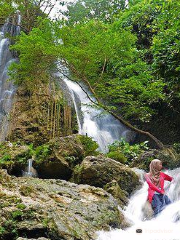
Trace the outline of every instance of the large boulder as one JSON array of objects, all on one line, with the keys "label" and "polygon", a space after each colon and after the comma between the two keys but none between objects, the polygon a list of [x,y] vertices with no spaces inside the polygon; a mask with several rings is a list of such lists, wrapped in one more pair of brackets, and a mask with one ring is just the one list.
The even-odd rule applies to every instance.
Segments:
[{"label": "large boulder", "polygon": [[36,160],[34,165],[36,168],[40,177],[45,178],[58,178],[68,180],[71,176],[73,167],[77,164],[82,161],[84,155],[84,151],[83,146],[80,140],[79,135],[74,134],[69,136],[57,138],[52,139],[48,144],[50,149],[49,153],[50,154],[45,157],[47,158],[42,158],[40,161]]},{"label": "large boulder", "polygon": [[132,167],[136,167],[140,169],[142,169],[146,171],[149,171],[149,166],[150,162],[154,159],[160,159],[162,162],[164,167],[167,168],[171,169],[175,168],[180,167],[180,154],[178,154],[175,150],[175,149],[169,147],[162,150],[155,149],[151,149],[140,154],[130,165]]},{"label": "large boulder", "polygon": [[139,179],[135,172],[128,167],[112,159],[102,156],[104,155],[100,155],[98,156],[89,156],[84,159],[80,165],[78,165],[74,168],[74,172],[72,180],[73,181],[77,182],[75,183],[80,183],[92,185],[97,187],[101,187],[103,188],[106,184],[112,182],[110,181],[116,180],[121,189],[126,191],[130,195],[137,187],[140,184]]},{"label": "large boulder", "polygon": [[110,228],[123,228],[126,224],[123,214],[119,211],[117,201],[108,193],[102,189],[87,185],[80,185],[62,180],[30,178],[19,178],[10,176],[1,170],[0,173],[0,181],[1,197],[0,202],[1,206],[0,211],[1,216],[0,221],[1,230],[0,235],[0,239],[9,239],[14,240],[19,237],[27,239],[43,239],[60,240],[58,239],[70,240],[74,239],[85,240],[96,239],[96,232],[99,230],[110,230]]}]

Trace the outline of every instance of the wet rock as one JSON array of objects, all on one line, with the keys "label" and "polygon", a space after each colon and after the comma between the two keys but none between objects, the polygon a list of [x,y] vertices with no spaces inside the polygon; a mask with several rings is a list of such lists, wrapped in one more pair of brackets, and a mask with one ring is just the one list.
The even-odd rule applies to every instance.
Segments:
[{"label": "wet rock", "polygon": [[89,156],[84,159],[81,164],[76,166],[74,170],[74,172],[72,180],[76,182],[76,183],[80,183],[92,185],[98,187],[104,187],[108,182],[109,184],[112,180],[116,180],[120,188],[130,194],[135,190],[140,183],[139,184],[139,179],[135,172],[128,167],[112,159],[104,157],[103,155],[98,155],[100,156]]},{"label": "wet rock", "polygon": [[178,153],[172,148],[166,148],[162,150],[152,149],[148,150],[141,154],[138,158],[134,160],[130,166],[132,167],[136,167],[140,169],[142,169],[146,171],[149,171],[149,166],[150,162],[154,159],[159,159],[163,162],[163,166],[166,168],[170,168],[171,169],[175,168],[180,167],[180,157]]},{"label": "wet rock", "polygon": [[117,199],[118,200],[118,204],[123,208],[125,204],[126,206],[128,203],[127,192],[121,189],[116,180],[111,181],[110,183],[108,183],[104,186],[104,190],[105,190],[114,196],[116,200]]},{"label": "wet rock", "polygon": [[[110,227],[122,228],[124,221],[124,215],[119,211],[117,202],[113,196],[104,190],[100,188],[82,184],[78,185],[64,180],[29,178],[23,178],[9,177],[9,182],[5,185],[0,183],[0,202],[1,206],[0,211],[1,216],[0,225],[4,231],[1,234],[2,239],[9,239],[13,240],[17,239],[17,236],[25,239],[38,239],[42,238],[56,240],[60,239],[69,240],[74,239],[85,240],[96,239],[96,231],[103,229],[106,230],[110,230]],[[3,174],[8,176],[4,171]]]},{"label": "wet rock", "polygon": [[143,219],[145,220],[149,220],[153,218],[153,216],[154,212],[150,203],[148,202],[150,201],[146,201],[144,205],[142,210],[143,214]]},{"label": "wet rock", "polygon": [[35,164],[37,170],[39,175],[39,177],[46,178],[58,178],[68,180],[71,176],[73,167],[79,162],[82,161],[83,155],[84,153],[83,146],[79,138],[79,135],[74,134],[66,137],[62,137],[53,139],[48,143],[50,147],[51,151],[50,155],[47,158],[40,162],[38,160]]}]

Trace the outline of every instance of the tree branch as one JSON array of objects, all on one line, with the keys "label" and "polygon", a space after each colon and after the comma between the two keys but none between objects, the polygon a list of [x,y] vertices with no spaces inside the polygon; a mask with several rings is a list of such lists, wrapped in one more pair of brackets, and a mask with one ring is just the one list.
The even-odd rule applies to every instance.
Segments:
[{"label": "tree branch", "polygon": [[[96,93],[85,76],[81,76],[81,74],[73,67],[75,66],[70,65],[65,61],[66,64],[69,69],[73,69],[72,70],[77,77],[83,80],[83,81],[89,88],[89,89],[92,93],[96,99],[97,101],[97,103],[95,102],[90,98],[88,93],[84,91],[84,89],[75,81],[77,83],[87,95],[91,102],[92,102],[98,106],[102,107],[102,108],[113,116],[118,120],[124,125],[133,131],[135,131],[135,132],[146,136],[155,142],[159,149],[164,149],[164,147],[163,143],[150,133],[139,129],[130,124],[129,122],[125,120],[120,116],[113,112],[106,106],[104,105],[98,97]],[[74,81],[74,80],[71,79],[71,81]],[[67,78],[69,77],[67,76],[66,76]]]}]

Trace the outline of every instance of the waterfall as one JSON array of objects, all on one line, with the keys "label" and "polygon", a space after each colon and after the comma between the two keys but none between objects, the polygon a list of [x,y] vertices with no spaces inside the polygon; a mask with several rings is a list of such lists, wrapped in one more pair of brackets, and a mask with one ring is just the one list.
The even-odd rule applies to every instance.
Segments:
[{"label": "waterfall", "polygon": [[[165,180],[165,192],[172,202],[172,203],[165,208],[156,218],[152,218],[149,220],[146,219],[144,215],[144,206],[146,202],[147,198],[147,193],[148,187],[147,183],[142,180],[143,182],[141,189],[137,190],[131,197],[128,205],[123,211],[125,218],[130,222],[132,226],[124,230],[118,229],[114,229],[108,232],[102,231],[98,231],[97,234],[98,235],[96,240],[117,240],[121,239],[125,240],[133,238],[133,240],[139,239],[154,240],[180,240],[180,183],[179,185],[180,177],[180,168],[178,168],[167,172],[168,175],[173,176],[174,180],[172,183]],[[142,233],[136,233],[137,229],[141,229]]]},{"label": "waterfall", "polygon": [[[85,86],[77,84],[77,83],[70,80],[59,72],[59,73],[55,74],[60,77],[64,82],[67,86],[70,92],[74,105],[76,112],[79,131],[79,134],[86,135],[90,137],[99,144],[99,150],[103,152],[108,152],[108,145],[113,143],[116,140],[120,140],[120,138],[124,138],[127,142],[133,141],[134,137],[135,137],[135,133],[134,133],[128,129],[110,114],[105,112],[101,107],[101,109],[92,104],[90,98],[95,102],[97,101],[88,90]],[[69,75],[68,71],[64,67],[60,66],[61,70],[66,71],[66,75]]]},{"label": "waterfall", "polygon": [[[13,58],[12,54],[9,49],[10,41],[7,37],[6,39],[6,34],[9,33],[13,36],[17,36],[20,32],[20,28],[19,26],[15,26],[10,23],[8,19],[0,31],[0,141],[4,141],[8,133],[8,128],[9,122],[8,124],[9,118],[9,114],[12,107],[13,99],[15,92],[15,87],[12,82],[8,81],[8,68],[10,64],[16,60],[17,59]],[[20,20],[21,20],[19,15],[17,15],[17,21],[18,25],[20,24]]]},{"label": "waterfall", "polygon": [[38,177],[38,175],[36,169],[34,169],[32,165],[33,161],[33,159],[28,159],[27,167],[24,172],[23,170],[22,172],[22,176],[27,177]]}]

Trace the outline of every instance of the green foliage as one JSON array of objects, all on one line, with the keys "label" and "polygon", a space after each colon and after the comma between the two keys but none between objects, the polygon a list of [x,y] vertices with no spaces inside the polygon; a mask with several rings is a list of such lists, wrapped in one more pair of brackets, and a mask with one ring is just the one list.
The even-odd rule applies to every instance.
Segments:
[{"label": "green foliage", "polygon": [[10,154],[7,154],[3,155],[3,156],[0,161],[3,162],[10,161],[11,159],[11,155]]},{"label": "green foliage", "polygon": [[12,4],[12,1],[10,0],[0,0],[0,18],[2,22],[2,18],[4,22],[8,16],[9,17],[14,11],[15,10]]},{"label": "green foliage", "polygon": [[180,154],[180,143],[175,143],[174,142],[173,147],[178,154]]},{"label": "green foliage", "polygon": [[23,210],[27,207],[22,203],[20,203],[16,205],[17,208],[21,210]]},{"label": "green foliage", "polygon": [[76,24],[82,22],[86,22],[92,19],[96,19],[101,20],[105,22],[112,22],[115,17],[120,10],[125,8],[126,2],[125,0],[100,0],[102,1],[96,0],[79,0],[75,2],[71,2],[67,3],[66,1],[62,1],[60,5],[64,5],[66,2],[67,10],[62,14],[69,18],[68,19],[68,24]]},{"label": "green foliage", "polygon": [[[19,53],[19,63],[13,63],[10,68],[10,76],[18,85],[23,85],[28,89],[32,90],[42,83],[48,82],[50,78],[50,72],[54,70],[57,59],[62,59],[71,72],[75,81],[84,81],[95,93],[97,98],[101,99],[104,105],[109,109],[129,120],[136,120],[144,122],[148,122],[159,111],[162,104],[166,104],[169,111],[177,114],[179,110],[180,95],[179,74],[180,69],[179,42],[180,34],[179,30],[180,24],[179,14],[180,8],[180,4],[179,0],[129,0],[129,8],[125,8],[125,0],[119,0],[103,1],[78,0],[73,3],[69,3],[66,11],[67,20],[53,22],[47,19],[46,14],[43,14],[40,9],[36,9],[33,1],[29,1],[28,6],[23,5],[23,0],[15,1],[26,20],[28,7],[33,18],[28,20],[29,27],[26,25],[29,34],[22,33],[16,43],[12,48]],[[62,0],[61,5],[66,4]],[[40,19],[36,16],[42,16]]]},{"label": "green foliage", "polygon": [[1,238],[2,234],[3,236],[6,231],[4,227],[0,226],[0,236]]},{"label": "green foliage", "polygon": [[92,138],[87,136],[81,135],[79,137],[84,149],[84,156],[95,155],[97,155],[98,154],[97,149],[99,147],[97,143],[96,142],[92,140]]},{"label": "green foliage", "polygon": [[127,159],[121,151],[119,151],[119,149],[115,151],[110,151],[107,155],[108,157],[113,159],[119,162],[124,164],[125,163],[127,162]]},{"label": "green foliage", "polygon": [[12,218],[15,220],[21,220],[23,213],[22,211],[18,210],[14,211],[11,213]]},{"label": "green foliage", "polygon": [[46,160],[49,155],[51,154],[52,150],[50,146],[51,145],[45,144],[44,145],[38,146],[35,150],[35,158],[36,162],[40,163],[42,161]]},{"label": "green foliage", "polygon": [[130,144],[123,139],[119,140],[121,141],[115,141],[113,144],[109,145],[109,151],[108,155],[115,152],[118,152],[124,155],[128,160],[130,162],[135,159],[142,153],[146,150],[148,150],[149,149],[147,145],[148,141],[143,142],[139,144],[130,145]]},{"label": "green foliage", "polygon": [[32,29],[32,28],[37,26],[38,18],[38,17],[45,18],[43,19],[47,18],[47,14],[46,14],[41,10],[41,6],[42,7],[46,1],[47,6],[49,3],[47,3],[52,1],[40,0],[35,0],[37,1],[31,0],[27,0],[29,1],[23,0],[16,0],[14,1],[16,4],[16,9],[20,12],[21,16],[21,26],[23,31],[27,33],[29,33]]},{"label": "green foliage", "polygon": [[[146,1],[145,5],[143,0],[141,1],[125,11],[124,14],[120,14],[120,18],[115,25],[116,29],[120,29],[123,27],[132,31],[137,37],[137,43],[136,41],[137,48],[143,50],[143,57],[150,67],[153,78],[158,84],[159,80],[164,84],[164,98],[160,102],[164,103],[171,112],[175,114],[179,111],[180,92],[179,77],[180,66],[179,47],[180,47],[179,43],[180,35],[179,31],[180,21],[179,15],[180,7],[180,0],[152,0],[150,1]],[[162,105],[157,105],[153,107],[158,107]]]},{"label": "green foliage", "polygon": [[164,98],[163,88],[164,86],[163,82],[159,79],[158,80],[154,79],[148,66],[142,58],[142,52],[136,48],[136,38],[129,30],[117,29],[114,24],[105,24],[99,21],[91,21],[84,24],[77,24],[74,26],[64,27],[60,30],[63,42],[64,44],[60,47],[61,55],[67,62],[69,67],[72,71],[77,79],[90,83],[91,87],[95,92],[99,98],[104,100],[109,108],[110,109],[118,110],[121,105],[121,114],[128,118],[131,117],[145,121],[149,120],[154,111],[151,107],[151,103],[155,103]]},{"label": "green foliage", "polygon": [[176,0],[174,1],[169,1],[168,4],[164,5],[161,12],[157,18],[154,24],[158,33],[153,40],[152,50],[154,59],[152,66],[154,71],[158,78],[162,78],[166,84],[168,99],[168,101],[172,101],[174,98],[180,100],[180,96],[179,92],[180,88],[179,82],[180,66],[180,51],[179,53],[180,45],[180,30],[179,32],[180,24],[179,12],[180,10],[180,2]]},{"label": "green foliage", "polygon": [[48,20],[39,18],[38,23],[38,27],[32,29],[32,30],[28,35],[22,32],[17,41],[15,45],[11,46],[11,49],[19,52],[19,62],[17,63],[15,62],[10,65],[9,70],[9,74],[11,79],[13,79],[16,84],[20,85],[24,85],[27,89],[31,90],[35,88],[38,84],[45,83],[49,81],[50,72],[55,66],[55,62],[58,52],[55,42],[55,39],[52,32],[52,23]]},{"label": "green foliage", "polygon": [[2,228],[5,229],[4,234],[6,233],[10,233],[10,234],[13,240],[16,236],[17,239],[18,235],[17,230],[17,225],[16,221],[13,220],[13,219],[9,219],[4,223],[3,224]]}]

